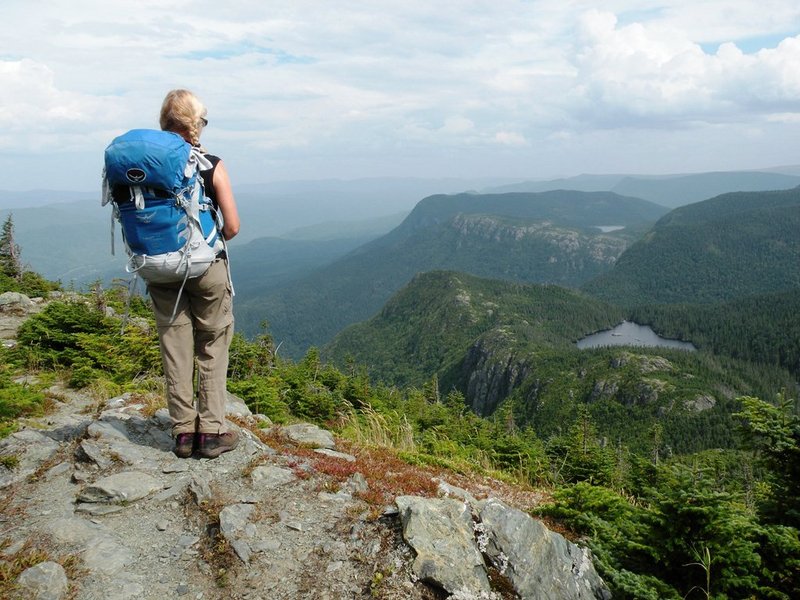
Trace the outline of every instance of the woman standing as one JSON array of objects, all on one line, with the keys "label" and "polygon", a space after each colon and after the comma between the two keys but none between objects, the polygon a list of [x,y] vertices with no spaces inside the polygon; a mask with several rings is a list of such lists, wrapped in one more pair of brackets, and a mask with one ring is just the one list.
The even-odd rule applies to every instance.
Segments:
[{"label": "woman standing", "polygon": [[[196,450],[201,457],[214,458],[237,447],[238,439],[236,432],[228,431],[225,424],[226,382],[229,348],[233,333],[232,293],[226,256],[223,250],[203,275],[187,280],[181,293],[181,284],[148,284],[148,290],[154,309],[167,388],[167,401],[175,438],[174,454],[186,459]],[[188,143],[199,148],[201,135],[208,122],[206,109],[196,96],[188,90],[178,89],[169,92],[163,102],[160,115],[160,129],[180,134]],[[206,194],[223,217],[224,223],[221,234],[227,241],[239,232],[239,217],[228,174],[221,159],[202,151],[213,167],[201,172]],[[194,378],[195,358],[197,367],[197,401],[195,406]],[[174,320],[172,314],[177,302]]]}]

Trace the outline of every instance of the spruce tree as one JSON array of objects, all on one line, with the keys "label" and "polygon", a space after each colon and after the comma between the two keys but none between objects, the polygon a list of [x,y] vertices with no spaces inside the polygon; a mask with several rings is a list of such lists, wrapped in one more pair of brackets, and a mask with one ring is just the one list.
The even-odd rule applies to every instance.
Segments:
[{"label": "spruce tree", "polygon": [[19,246],[15,242],[13,219],[10,213],[4,223],[0,240],[0,272],[8,277],[19,280],[22,274]]}]

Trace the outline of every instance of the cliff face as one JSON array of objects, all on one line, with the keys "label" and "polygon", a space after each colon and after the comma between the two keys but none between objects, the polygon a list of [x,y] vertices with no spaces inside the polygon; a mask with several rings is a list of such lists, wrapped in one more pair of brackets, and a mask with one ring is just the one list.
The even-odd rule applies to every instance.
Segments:
[{"label": "cliff face", "polygon": [[466,400],[474,412],[481,416],[490,416],[502,401],[531,374],[529,365],[515,354],[496,344],[496,340],[489,341],[486,337],[482,337],[468,349],[460,368],[460,374]]},{"label": "cliff face", "polygon": [[620,237],[604,235],[598,233],[590,234],[574,229],[557,226],[547,221],[524,224],[514,224],[497,217],[485,215],[469,215],[457,214],[449,225],[464,238],[477,238],[498,244],[523,243],[545,253],[548,247],[550,251],[547,261],[553,263],[557,262],[575,271],[596,268],[611,267],[627,247],[627,241]]}]

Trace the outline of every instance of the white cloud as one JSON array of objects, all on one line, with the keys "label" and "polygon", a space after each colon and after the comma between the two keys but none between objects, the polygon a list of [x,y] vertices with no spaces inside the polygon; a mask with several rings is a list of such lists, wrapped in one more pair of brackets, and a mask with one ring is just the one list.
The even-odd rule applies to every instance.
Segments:
[{"label": "white cloud", "polygon": [[582,119],[605,126],[646,125],[646,119],[652,119],[655,126],[662,119],[667,122],[739,121],[745,114],[752,118],[789,108],[800,111],[800,75],[796,67],[800,58],[800,38],[787,38],[776,48],[762,50],[755,54],[745,54],[733,43],[723,43],[715,54],[708,54],[678,31],[648,27],[639,23],[620,26],[614,14],[591,10],[582,17],[580,46],[575,58],[578,75],[573,97]]},{"label": "white cloud", "polygon": [[0,144],[0,148],[19,151],[63,149],[85,145],[87,131],[97,130],[98,126],[107,127],[119,120],[121,113],[106,98],[59,89],[56,85],[54,72],[46,66],[29,59],[7,61],[0,60],[0,127],[5,133]]},{"label": "white cloud", "polygon": [[500,131],[495,134],[494,138],[496,142],[502,145],[513,146],[526,146],[528,143],[524,136],[516,132],[504,131]]}]

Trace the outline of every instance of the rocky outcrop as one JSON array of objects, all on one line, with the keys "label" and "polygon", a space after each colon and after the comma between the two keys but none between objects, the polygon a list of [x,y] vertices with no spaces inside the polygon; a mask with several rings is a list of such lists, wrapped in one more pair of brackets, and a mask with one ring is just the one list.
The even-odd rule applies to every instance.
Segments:
[{"label": "rocky outcrop", "polygon": [[690,410],[697,412],[699,412],[712,409],[716,404],[716,398],[707,394],[698,394],[696,397],[685,402],[685,407]]},{"label": "rocky outcrop", "polygon": [[[96,404],[91,398],[71,392],[55,413],[0,441],[5,499],[0,516],[0,561],[12,561],[29,547],[45,541],[48,560],[20,574],[15,584],[20,598],[78,598],[87,600],[160,599],[164,598],[337,599],[357,597],[370,590],[376,571],[383,574],[381,585],[390,597],[420,599],[425,595],[424,584],[411,582],[411,550],[396,538],[390,522],[368,518],[368,506],[354,494],[367,483],[355,475],[337,491],[324,487],[325,477],[314,469],[313,455],[350,465],[354,456],[323,447],[321,455],[309,449],[315,439],[329,446],[331,433],[309,425],[292,428],[293,434],[313,434],[296,445],[283,428],[273,427],[269,433],[299,454],[275,451],[263,441],[267,434],[257,426],[269,420],[251,413],[241,401],[230,396],[227,411],[235,420],[228,424],[242,436],[239,448],[216,459],[178,459],[173,455],[169,419],[164,408],[152,413],[129,394],[104,402],[98,411],[84,412]],[[69,591],[59,574],[66,571]]]},{"label": "rocky outcrop", "polygon": [[16,332],[22,322],[30,315],[40,311],[44,303],[42,298],[31,299],[27,295],[16,292],[5,292],[0,295],[0,339],[6,347],[12,347],[15,343]]},{"label": "rocky outcrop", "polygon": [[578,271],[593,265],[612,266],[626,248],[626,241],[615,237],[602,235],[589,235],[577,229],[556,226],[553,222],[545,220],[528,223],[524,225],[515,224],[501,217],[470,214],[457,214],[451,219],[450,226],[462,236],[469,236],[481,238],[497,243],[508,242],[534,241],[551,248],[552,261],[561,261]]},{"label": "rocky outcrop", "polygon": [[404,538],[416,552],[413,568],[416,575],[422,580],[443,588],[450,593],[462,592],[473,593],[489,592],[491,588],[482,557],[475,542],[471,513],[469,507],[463,503],[449,498],[434,499],[406,496],[395,499],[402,519]]},{"label": "rocky outcrop", "polygon": [[478,512],[481,532],[485,537],[485,552],[492,564],[511,581],[515,590],[523,600],[547,600],[553,598],[568,600],[611,599],[611,594],[594,569],[590,551],[567,540],[559,534],[549,530],[540,522],[519,510],[508,506],[497,500],[490,500],[481,504]]},{"label": "rocky outcrop", "polygon": [[404,537],[415,551],[414,572],[419,578],[460,597],[485,597],[491,590],[487,572],[489,566],[505,577],[522,600],[572,600],[611,599],[611,594],[594,568],[590,551],[566,540],[562,535],[553,532],[527,514],[496,499],[466,502],[448,498],[434,499],[399,497],[396,501],[402,520]]}]

